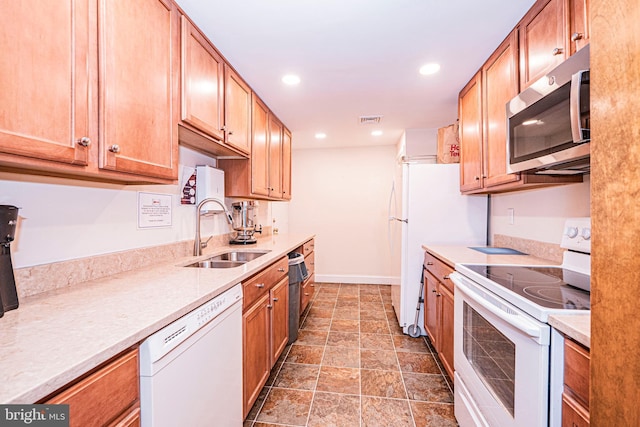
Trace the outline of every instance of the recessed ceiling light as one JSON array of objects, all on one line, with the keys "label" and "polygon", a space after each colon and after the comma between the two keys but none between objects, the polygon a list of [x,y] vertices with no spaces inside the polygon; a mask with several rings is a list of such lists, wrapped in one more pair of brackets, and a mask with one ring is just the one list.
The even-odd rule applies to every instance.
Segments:
[{"label": "recessed ceiling light", "polygon": [[437,73],[440,69],[440,64],[436,63],[429,63],[422,66],[419,71],[421,75],[431,75]]},{"label": "recessed ceiling light", "polygon": [[375,130],[371,132],[371,135],[374,136],[381,136],[383,133],[383,131],[379,130]]},{"label": "recessed ceiling light", "polygon": [[319,132],[315,134],[315,138],[318,139],[324,139],[328,136],[325,133]]},{"label": "recessed ceiling light", "polygon": [[288,85],[295,85],[299,84],[301,80],[299,76],[291,74],[287,74],[289,75],[285,75],[282,79],[283,83],[287,84]]}]

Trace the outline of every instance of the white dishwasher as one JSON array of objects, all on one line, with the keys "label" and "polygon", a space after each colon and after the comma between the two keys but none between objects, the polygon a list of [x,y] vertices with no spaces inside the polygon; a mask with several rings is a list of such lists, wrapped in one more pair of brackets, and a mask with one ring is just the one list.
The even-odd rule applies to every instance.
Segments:
[{"label": "white dishwasher", "polygon": [[142,427],[184,426],[197,427],[226,426],[242,426],[242,285],[238,284],[232,288],[167,326],[145,340],[140,346],[140,375],[141,423]]}]

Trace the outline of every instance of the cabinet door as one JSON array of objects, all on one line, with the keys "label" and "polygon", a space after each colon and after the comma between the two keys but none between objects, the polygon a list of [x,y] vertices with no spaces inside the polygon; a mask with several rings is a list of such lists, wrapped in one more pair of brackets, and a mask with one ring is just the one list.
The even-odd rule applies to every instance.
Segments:
[{"label": "cabinet door", "polygon": [[569,19],[570,54],[573,54],[585,46],[590,42],[589,15],[589,0],[570,0]]},{"label": "cabinet door", "polygon": [[89,46],[91,41],[89,24],[91,20],[88,0],[61,0],[53,2],[3,0],[0,18],[0,43],[2,47],[0,58],[0,103],[2,111],[0,115],[0,152],[70,164],[87,165],[89,160],[89,150],[78,142],[82,137],[90,138],[90,111]]},{"label": "cabinet door", "polygon": [[445,286],[439,285],[438,292],[438,303],[440,310],[440,336],[438,353],[447,373],[453,379],[454,365],[454,296]]},{"label": "cabinet door", "polygon": [[270,348],[269,344],[270,334],[270,315],[271,311],[268,307],[270,304],[270,294],[267,293],[261,298],[248,310],[243,315],[243,412],[245,417],[257,398],[263,386],[266,382],[269,376],[271,367],[270,362]]},{"label": "cabinet door", "polygon": [[483,187],[482,172],[482,109],[481,72],[478,72],[460,93],[459,102],[459,121],[461,165],[460,164],[461,181],[460,190],[463,192],[479,189]]},{"label": "cabinet door", "polygon": [[501,45],[483,66],[482,71],[483,82],[482,87],[483,111],[484,169],[484,187],[488,187],[518,180],[520,174],[507,174],[506,136],[506,103],[518,94],[518,87],[517,64],[518,59],[517,34],[515,30]]},{"label": "cabinet door", "polygon": [[270,290],[271,298],[271,366],[275,364],[278,358],[284,350],[288,342],[289,332],[289,291],[288,276],[286,276]]},{"label": "cabinet door", "polygon": [[182,76],[181,97],[181,119],[203,132],[221,141],[224,140],[223,120],[224,100],[224,62],[222,58],[208,41],[186,17],[182,15],[181,48]]},{"label": "cabinet door", "polygon": [[436,349],[440,346],[439,342],[440,338],[438,332],[438,313],[437,304],[438,282],[430,273],[426,272],[424,273],[424,325],[425,331],[429,337],[433,345]]},{"label": "cabinet door", "polygon": [[282,138],[283,126],[279,120],[271,113],[269,116],[269,142],[268,146],[269,158],[269,196],[276,198],[283,198],[282,187]]},{"label": "cabinet door", "polygon": [[282,195],[284,199],[289,200],[291,199],[291,156],[292,142],[291,133],[285,128],[283,132],[282,147]]},{"label": "cabinet door", "polygon": [[179,19],[175,5],[170,0],[100,0],[98,17],[99,37],[99,66],[100,168],[158,178],[177,179],[178,167],[177,115],[179,56]]},{"label": "cabinet door", "polygon": [[251,152],[251,90],[247,84],[227,65],[225,65],[225,121],[226,143],[248,154]]},{"label": "cabinet door", "polygon": [[251,189],[253,194],[269,196],[268,142],[268,109],[255,94],[252,97],[252,138],[251,161]]},{"label": "cabinet door", "polygon": [[520,40],[520,90],[523,90],[542,77],[566,58],[564,8],[564,0],[548,0],[538,2],[530,9],[521,22],[519,30]]}]

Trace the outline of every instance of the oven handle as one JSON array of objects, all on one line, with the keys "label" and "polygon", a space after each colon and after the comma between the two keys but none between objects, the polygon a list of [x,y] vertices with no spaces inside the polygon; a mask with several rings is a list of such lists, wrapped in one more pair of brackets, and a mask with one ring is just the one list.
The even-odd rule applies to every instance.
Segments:
[{"label": "oven handle", "polygon": [[473,289],[465,283],[467,279],[458,272],[454,272],[449,276],[459,290],[466,295],[473,301],[502,320],[516,328],[537,341],[543,340],[543,332],[540,327],[524,317],[519,313],[515,311],[511,313],[504,310],[505,304],[500,301],[496,298],[483,292],[482,294]]}]

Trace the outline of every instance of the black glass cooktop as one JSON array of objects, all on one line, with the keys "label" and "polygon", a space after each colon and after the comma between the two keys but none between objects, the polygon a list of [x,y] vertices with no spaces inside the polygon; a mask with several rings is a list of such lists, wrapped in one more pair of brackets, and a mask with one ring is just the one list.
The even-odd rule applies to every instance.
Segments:
[{"label": "black glass cooktop", "polygon": [[590,277],[587,275],[558,267],[503,266],[475,265],[464,265],[481,276],[543,307],[555,309],[567,309],[590,310],[590,293],[584,290],[585,287],[589,289]]}]

